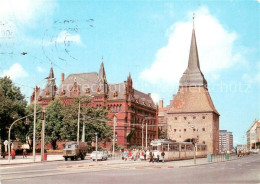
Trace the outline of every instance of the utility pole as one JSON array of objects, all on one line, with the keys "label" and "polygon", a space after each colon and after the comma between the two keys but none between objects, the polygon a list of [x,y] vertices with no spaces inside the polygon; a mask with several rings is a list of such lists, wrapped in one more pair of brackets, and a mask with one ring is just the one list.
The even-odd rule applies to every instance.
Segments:
[{"label": "utility pole", "polygon": [[148,137],[147,133],[148,135],[147,131],[148,127],[147,129],[148,125],[147,127],[147,120],[146,123],[146,151],[147,149],[147,135]]},{"label": "utility pole", "polygon": [[97,162],[97,158],[98,160],[97,156],[98,144],[97,132],[96,134],[95,132],[96,138],[96,164]]},{"label": "utility pole", "polygon": [[77,143],[79,146],[79,135],[80,121],[80,100],[79,98],[79,102],[78,113],[78,122],[77,135]]},{"label": "utility pole", "polygon": [[41,139],[41,161],[44,161],[44,154],[45,140],[45,108],[42,113],[43,118],[42,123]]},{"label": "utility pole", "polygon": [[143,136],[144,138],[143,132],[144,124],[142,122],[142,151],[143,149]]},{"label": "utility pole", "polygon": [[112,152],[114,157],[115,145],[115,127],[117,122],[117,118],[115,114],[113,120],[113,151]]},{"label": "utility pole", "polygon": [[83,122],[82,135],[82,142],[85,142],[85,126],[86,116],[83,116]]},{"label": "utility pole", "polygon": [[35,88],[34,101],[34,116],[33,131],[33,160],[35,163],[36,159],[35,149],[36,141],[36,135],[35,137],[36,131],[36,98],[37,88],[37,84]]}]

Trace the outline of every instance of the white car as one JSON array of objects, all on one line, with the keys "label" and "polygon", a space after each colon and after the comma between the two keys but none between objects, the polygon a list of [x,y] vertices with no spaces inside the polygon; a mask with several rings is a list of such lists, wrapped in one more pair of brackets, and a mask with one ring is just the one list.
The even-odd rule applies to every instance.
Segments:
[{"label": "white car", "polygon": [[103,151],[96,151],[98,152],[94,151],[93,151],[90,156],[93,161],[97,160],[95,159],[100,160],[107,160],[108,159],[108,155]]}]

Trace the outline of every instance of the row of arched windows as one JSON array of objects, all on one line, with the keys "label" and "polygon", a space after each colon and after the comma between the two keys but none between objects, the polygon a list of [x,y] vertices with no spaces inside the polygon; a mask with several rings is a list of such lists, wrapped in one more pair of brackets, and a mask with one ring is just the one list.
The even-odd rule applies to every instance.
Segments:
[{"label": "row of arched windows", "polygon": [[113,111],[114,112],[118,112],[122,111],[122,104],[118,105],[120,104],[114,105],[116,104],[112,105],[108,105],[109,110]]}]

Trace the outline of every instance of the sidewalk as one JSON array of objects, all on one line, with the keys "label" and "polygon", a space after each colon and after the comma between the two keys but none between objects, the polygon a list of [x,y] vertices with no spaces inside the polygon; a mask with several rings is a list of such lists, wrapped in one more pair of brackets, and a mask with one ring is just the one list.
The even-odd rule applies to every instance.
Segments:
[{"label": "sidewalk", "polygon": [[[150,164],[159,165],[157,164],[173,167],[186,167],[198,165],[212,164],[214,163],[223,162],[230,161],[228,160],[216,160],[213,162],[208,162],[207,158],[197,158],[196,160],[196,164],[194,164],[194,160],[192,159],[184,160],[180,160],[165,162],[166,163],[159,162],[149,163],[149,161],[140,160],[136,161],[126,161],[119,159],[111,159],[111,158],[107,161],[99,161],[98,164],[112,165],[123,164],[127,164],[131,163],[136,164],[134,163],[139,164],[143,163],[145,165]],[[33,157],[31,156],[27,156],[27,158],[23,158],[22,156],[18,156],[13,160],[8,161],[8,157],[5,157],[5,159],[0,158],[0,166],[3,165],[9,165],[33,163],[41,163],[41,157],[40,155],[36,155],[36,162],[33,162]],[[62,155],[47,155],[47,161],[64,161],[64,159]],[[236,157],[231,157],[230,160],[238,159],[237,155]],[[91,163],[95,165],[97,163],[95,162]],[[87,154],[86,159],[88,159],[89,155],[88,156]],[[70,164],[74,164],[73,160]]]},{"label": "sidewalk", "polygon": [[[39,162],[37,163],[41,162],[41,157],[40,155],[36,155],[36,160],[37,161],[33,162],[33,156],[27,156],[27,158],[23,158],[23,156],[19,156],[21,155],[17,156],[16,156],[14,160],[11,159],[9,163],[8,158],[8,156],[5,157],[5,159],[1,158],[0,161],[0,166],[3,165],[11,164],[11,165],[15,164],[19,164],[32,163]],[[61,155],[47,155],[47,161],[59,161],[64,160],[63,156]]]}]

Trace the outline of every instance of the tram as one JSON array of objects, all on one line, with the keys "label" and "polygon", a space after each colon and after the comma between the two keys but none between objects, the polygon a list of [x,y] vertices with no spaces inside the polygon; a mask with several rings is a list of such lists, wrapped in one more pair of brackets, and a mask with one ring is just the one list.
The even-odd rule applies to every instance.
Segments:
[{"label": "tram", "polygon": [[[190,142],[177,142],[173,140],[167,139],[154,139],[156,140],[152,140],[150,145],[151,145],[150,149],[151,149],[154,155],[154,158],[158,158],[157,156],[159,155],[159,160],[162,160],[161,154],[163,150],[165,154],[164,159],[165,161],[178,160],[185,159],[189,159],[194,157],[194,153],[196,154],[196,157],[205,157],[207,154],[206,144],[198,144],[198,142],[194,148],[194,145]],[[196,151],[194,152],[194,149],[195,147]]]}]

